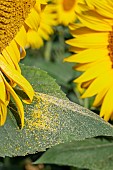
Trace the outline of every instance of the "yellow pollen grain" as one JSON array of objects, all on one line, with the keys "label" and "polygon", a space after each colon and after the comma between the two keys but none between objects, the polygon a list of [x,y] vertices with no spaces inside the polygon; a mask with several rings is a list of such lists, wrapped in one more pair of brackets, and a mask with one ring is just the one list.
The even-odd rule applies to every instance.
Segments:
[{"label": "yellow pollen grain", "polygon": [[76,0],[63,0],[63,8],[65,11],[69,11],[70,10],[74,7]]},{"label": "yellow pollen grain", "polygon": [[44,129],[48,130],[52,128],[49,126],[51,124],[49,123],[50,121],[48,117],[49,111],[48,112],[49,104],[48,102],[43,100],[40,96],[34,96],[37,98],[34,100],[37,100],[37,104],[36,104],[32,114],[31,113],[31,117],[34,118],[26,121],[28,122],[30,129],[38,128],[41,129],[45,130]]},{"label": "yellow pollen grain", "polygon": [[108,37],[108,43],[109,41],[108,49],[110,58],[113,64],[113,31],[110,31]]},{"label": "yellow pollen grain", "polygon": [[34,6],[35,2],[35,0],[0,0],[0,53],[10,42],[15,36],[19,29],[24,23],[25,19],[30,11],[30,9]]}]

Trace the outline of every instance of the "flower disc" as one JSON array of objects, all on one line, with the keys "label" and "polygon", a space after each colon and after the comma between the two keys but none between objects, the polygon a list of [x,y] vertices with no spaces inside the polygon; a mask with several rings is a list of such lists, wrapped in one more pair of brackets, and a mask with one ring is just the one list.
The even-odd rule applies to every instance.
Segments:
[{"label": "flower disc", "polygon": [[76,0],[63,0],[63,7],[64,11],[70,11],[72,9],[76,2]]},{"label": "flower disc", "polygon": [[23,24],[25,19],[30,11],[30,10],[33,6],[35,2],[35,0],[0,0],[0,53],[10,42],[15,36],[19,29],[22,25]]}]

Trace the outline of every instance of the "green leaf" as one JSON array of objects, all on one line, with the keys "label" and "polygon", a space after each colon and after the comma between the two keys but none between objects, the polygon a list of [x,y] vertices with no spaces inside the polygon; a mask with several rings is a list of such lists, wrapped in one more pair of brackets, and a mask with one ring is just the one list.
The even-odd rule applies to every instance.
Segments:
[{"label": "green leaf", "polygon": [[69,83],[68,85],[69,81],[70,81],[79,75],[76,74],[78,73],[76,72],[70,67],[74,65],[70,63],[68,63],[55,62],[47,61],[49,62],[45,61],[41,60],[42,61],[38,60],[36,63],[36,59],[33,55],[32,57],[30,56],[29,58],[29,56],[25,58],[22,62],[26,64],[27,65],[32,65],[44,70],[48,72],[51,76],[57,80],[57,83],[66,87],[69,87]]},{"label": "green leaf", "polygon": [[50,164],[65,165],[72,166],[80,168],[86,168],[92,170],[112,170],[113,168],[113,141],[111,142],[108,141],[104,139],[105,140],[95,139],[85,139],[87,140],[73,142],[62,144],[55,146],[45,152],[35,163],[36,164],[44,163],[46,164]]},{"label": "green leaf", "polygon": [[[25,109],[25,124],[24,129],[20,130],[14,117],[10,110],[8,113],[7,120],[4,126],[0,128],[0,157],[9,156],[20,156],[28,154],[32,154],[38,151],[44,151],[45,149],[60,143],[67,142],[74,140],[82,140],[86,138],[90,138],[96,136],[113,136],[113,129],[111,125],[92,112],[76,104],[71,102],[66,98],[65,94],[61,91],[59,86],[55,82],[55,80],[50,77],[46,72],[39,69],[27,66],[22,66],[22,73],[29,81],[33,86],[35,91],[36,91],[34,99],[31,105],[24,105]],[[16,112],[12,106],[9,110],[13,109],[16,114]]]},{"label": "green leaf", "polygon": [[58,85],[53,78],[49,76],[47,72],[38,68],[27,66],[21,65],[22,73],[25,78],[30,82],[36,92],[43,93],[53,96],[64,99],[69,100],[65,97],[67,96],[61,91],[60,86],[58,86]]}]

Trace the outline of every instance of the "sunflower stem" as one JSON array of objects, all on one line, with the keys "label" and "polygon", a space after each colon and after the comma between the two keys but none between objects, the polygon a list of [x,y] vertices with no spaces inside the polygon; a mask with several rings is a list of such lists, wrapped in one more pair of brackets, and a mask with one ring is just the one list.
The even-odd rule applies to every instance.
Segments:
[{"label": "sunflower stem", "polygon": [[81,96],[80,93],[78,91],[74,90],[76,96],[80,105],[84,106],[83,98],[82,100],[80,97]]},{"label": "sunflower stem", "polygon": [[7,168],[10,164],[11,166],[10,158],[9,157],[5,157],[4,160],[4,164]]},{"label": "sunflower stem", "polygon": [[45,50],[44,55],[46,61],[50,61],[51,57],[52,43],[52,41],[47,41],[45,46]]},{"label": "sunflower stem", "polygon": [[85,108],[89,108],[89,102],[88,98],[85,98],[84,101],[84,106]]}]

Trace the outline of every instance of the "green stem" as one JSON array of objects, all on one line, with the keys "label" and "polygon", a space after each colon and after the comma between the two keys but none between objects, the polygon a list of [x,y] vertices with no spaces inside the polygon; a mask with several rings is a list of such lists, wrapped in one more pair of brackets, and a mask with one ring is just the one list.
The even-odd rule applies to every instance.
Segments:
[{"label": "green stem", "polygon": [[52,41],[47,41],[46,43],[44,55],[46,61],[50,61],[51,57],[52,43]]},{"label": "green stem", "polygon": [[86,98],[84,100],[84,106],[85,108],[89,108],[89,100],[90,99]]},{"label": "green stem", "polygon": [[7,168],[10,164],[11,166],[10,158],[9,157],[5,157],[4,160],[4,164]]}]

